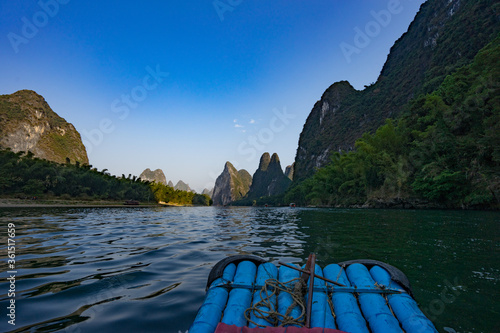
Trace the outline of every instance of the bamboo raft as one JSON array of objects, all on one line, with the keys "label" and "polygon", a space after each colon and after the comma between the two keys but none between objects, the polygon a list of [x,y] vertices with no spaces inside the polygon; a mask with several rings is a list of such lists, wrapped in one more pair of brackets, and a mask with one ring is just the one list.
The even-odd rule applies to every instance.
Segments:
[{"label": "bamboo raft", "polygon": [[189,330],[190,333],[298,333],[313,332],[390,333],[394,332],[421,333],[438,332],[431,321],[422,313],[412,295],[410,284],[404,273],[392,266],[382,262],[371,260],[356,260],[327,265],[324,269],[315,264],[315,255],[311,254],[303,268],[280,262],[278,266],[261,258],[253,256],[236,256],[225,258],[214,266],[208,278],[206,298]]}]

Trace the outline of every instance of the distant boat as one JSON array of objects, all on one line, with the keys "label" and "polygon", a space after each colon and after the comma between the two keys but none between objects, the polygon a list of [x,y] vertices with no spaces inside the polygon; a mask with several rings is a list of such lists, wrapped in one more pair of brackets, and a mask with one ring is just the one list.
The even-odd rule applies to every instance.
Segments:
[{"label": "distant boat", "polygon": [[293,208],[297,206],[296,205],[295,203],[290,203],[290,205],[289,206]]},{"label": "distant boat", "polygon": [[413,298],[409,281],[404,273],[389,264],[373,260],[354,260],[328,265],[323,269],[315,263],[315,255],[311,254],[304,267],[280,262],[278,266],[259,257],[248,255],[240,255],[228,257],[218,262],[212,269],[208,277],[206,298],[189,330],[190,333],[283,333],[287,332],[302,333],[320,332],[325,333],[389,333],[393,332],[420,333],[438,333],[432,322],[424,315]]},{"label": "distant boat", "polygon": [[124,205],[139,205],[139,201],[135,200],[126,200],[124,203]]}]

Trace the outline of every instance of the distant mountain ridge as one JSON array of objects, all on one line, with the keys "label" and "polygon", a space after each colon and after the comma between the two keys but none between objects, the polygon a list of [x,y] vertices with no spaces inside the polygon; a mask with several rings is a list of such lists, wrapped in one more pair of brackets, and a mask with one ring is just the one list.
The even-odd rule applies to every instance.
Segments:
[{"label": "distant mountain ridge", "polygon": [[181,180],[179,180],[175,186],[171,180],[167,181],[164,173],[162,169],[157,169],[152,171],[148,168],[141,173],[140,178],[143,180],[160,183],[181,191],[192,192],[197,192],[191,189],[189,185]]},{"label": "distant mountain ridge", "polygon": [[245,198],[248,199],[254,199],[262,197],[278,195],[284,193],[292,181],[283,173],[278,155],[275,153],[271,156],[266,152],[261,157],[258,169],[255,172],[252,178],[252,184]]},{"label": "distant mountain ridge", "polygon": [[155,169],[157,170],[152,171],[148,168],[141,173],[140,178],[143,180],[153,182],[153,181],[159,183],[166,185],[167,184],[166,179],[164,172],[160,169]]},{"label": "distant mountain ridge", "polygon": [[177,190],[185,191],[190,192],[195,192],[189,187],[190,186],[181,180],[180,179],[174,187]]},{"label": "distant mountain ridge", "polygon": [[37,157],[59,163],[66,163],[68,157],[72,163],[89,164],[88,156],[80,135],[73,125],[54,112],[42,96],[31,90],[21,90],[9,95],[0,95],[0,148],[10,148],[13,152],[30,151]]},{"label": "distant mountain ridge", "polygon": [[[253,200],[265,197],[283,194],[291,183],[291,179],[283,173],[278,155],[275,152],[272,156],[266,151],[260,158],[259,166],[252,177],[244,168],[238,171],[230,162],[226,162],[224,169],[217,179],[214,187],[212,197],[214,205],[227,205],[231,204],[244,205],[251,205]],[[293,174],[292,166],[288,166],[288,175]]]},{"label": "distant mountain ridge", "polygon": [[203,190],[201,194],[205,194],[209,196],[211,198],[213,197],[213,193],[214,191],[213,187],[212,189],[208,189],[207,188],[203,189]]},{"label": "distant mountain ridge", "polygon": [[355,90],[346,80],[332,84],[324,93],[321,98],[314,106],[308,117],[301,133],[295,159],[294,180],[302,180],[313,174],[316,169],[325,165],[333,152],[353,150],[355,139],[359,139],[364,132],[373,133],[389,117],[397,117],[405,108],[410,100],[420,94],[432,92],[443,82],[444,78],[460,67],[470,63],[479,50],[495,37],[500,29],[500,5],[498,1],[488,0],[429,0],[423,4],[407,31],[392,47],[377,82],[360,91]]}]

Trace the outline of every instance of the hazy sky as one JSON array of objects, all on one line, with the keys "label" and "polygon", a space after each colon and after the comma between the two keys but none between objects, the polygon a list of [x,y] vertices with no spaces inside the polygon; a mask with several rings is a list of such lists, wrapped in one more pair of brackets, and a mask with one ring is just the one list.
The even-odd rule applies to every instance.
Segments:
[{"label": "hazy sky", "polygon": [[65,0],[17,1],[0,0],[0,94],[9,94],[22,89],[31,89],[42,95],[55,112],[74,125],[82,136],[92,165],[100,170],[106,168],[113,174],[139,175],[145,168],[161,168],[174,183],[181,179],[197,190],[212,186],[227,160],[253,174],[263,152],[278,152],[283,168],[293,162],[302,128],[314,104],[328,87],[336,81],[347,80],[357,89],[376,81],[391,46],[408,28],[423,0],[307,0],[263,0],[127,1],[87,1]]}]

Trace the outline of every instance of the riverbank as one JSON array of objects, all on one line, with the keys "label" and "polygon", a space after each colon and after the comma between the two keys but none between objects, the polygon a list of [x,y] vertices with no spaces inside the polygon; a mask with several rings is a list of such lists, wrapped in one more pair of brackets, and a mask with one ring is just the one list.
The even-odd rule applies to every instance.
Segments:
[{"label": "riverbank", "polygon": [[168,202],[159,201],[158,205],[160,206],[175,207],[191,207],[194,205],[180,204],[176,203]]},{"label": "riverbank", "polygon": [[0,208],[13,208],[46,207],[73,207],[77,208],[84,207],[90,208],[107,207],[114,207],[118,208],[127,207],[133,208],[150,207],[156,207],[161,205],[154,202],[150,203],[141,203],[138,205],[125,205],[123,201],[99,200],[72,200],[50,199],[37,199],[35,200],[29,199],[1,198],[0,201]]}]

